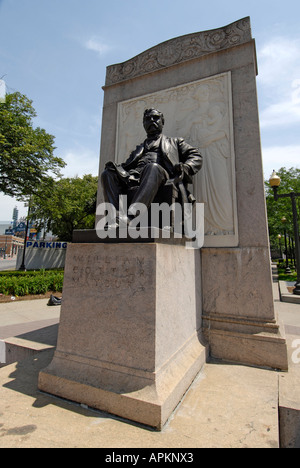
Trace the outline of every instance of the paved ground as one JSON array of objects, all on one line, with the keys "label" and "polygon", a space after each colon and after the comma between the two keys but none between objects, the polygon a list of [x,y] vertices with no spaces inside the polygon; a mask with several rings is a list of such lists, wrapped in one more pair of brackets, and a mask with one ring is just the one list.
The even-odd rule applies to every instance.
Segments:
[{"label": "paved ground", "polygon": [[0,339],[19,336],[31,332],[39,331],[34,334],[38,337],[42,332],[46,339],[46,334],[41,331],[45,328],[53,325],[57,325],[59,321],[60,307],[58,306],[51,307],[47,306],[48,299],[37,299],[39,300],[25,301],[12,301],[8,303],[4,303],[0,304]]},{"label": "paved ground", "polygon": [[0,271],[7,270],[14,270],[16,267],[16,258],[18,257],[13,257],[15,258],[8,258],[6,259],[0,258]]},{"label": "paved ground", "polygon": [[[289,374],[237,365],[222,364],[214,362],[208,363],[198,377],[162,432],[157,432],[141,426],[101,412],[97,412],[49,395],[42,394],[37,389],[38,374],[51,360],[54,351],[50,349],[30,357],[23,361],[9,365],[0,369],[0,447],[23,448],[27,447],[44,448],[69,447],[140,448],[176,448],[186,452],[191,448],[205,447],[250,448],[258,447],[269,448],[278,447],[278,387],[284,383],[289,394]],[[26,339],[26,334],[35,333],[44,344],[53,345],[53,328],[51,336],[51,327],[56,327],[59,319],[59,307],[48,307],[45,300],[4,304],[0,304],[0,338],[6,338],[20,334]],[[284,321],[288,339],[290,360],[295,350],[292,345],[296,339],[300,339],[300,304],[279,303],[278,284],[274,284],[275,306],[280,319]],[[300,371],[300,364],[292,364],[292,370],[296,377],[293,399],[298,399],[298,378]]]}]

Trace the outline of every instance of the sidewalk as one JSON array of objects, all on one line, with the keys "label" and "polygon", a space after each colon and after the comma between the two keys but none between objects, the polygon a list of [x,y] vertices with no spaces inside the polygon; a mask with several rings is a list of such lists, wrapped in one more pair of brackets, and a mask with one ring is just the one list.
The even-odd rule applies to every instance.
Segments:
[{"label": "sidewalk", "polygon": [[68,448],[81,447],[127,448],[208,448],[213,447],[236,448],[275,448],[279,447],[278,398],[280,394],[280,404],[282,440],[289,441],[296,447],[299,442],[294,430],[298,423],[300,395],[300,364],[296,365],[291,359],[295,349],[291,347],[295,339],[300,339],[300,305],[279,302],[278,283],[274,283],[275,307],[280,319],[284,321],[287,335],[291,365],[288,373],[284,373],[244,366],[215,362],[208,362],[187,393],[181,404],[174,413],[162,432],[157,432],[143,426],[39,392],[37,388],[38,373],[51,361],[54,350],[51,346],[55,346],[55,333],[50,333],[52,327],[57,327],[60,307],[48,307],[45,300],[31,301],[0,305],[0,337],[4,338],[21,333],[24,339],[31,337],[33,332],[47,349],[18,362],[9,365],[0,369],[0,447]]},{"label": "sidewalk", "polygon": [[5,259],[4,258],[0,258],[0,271],[10,270],[14,270],[16,267],[16,262],[17,258],[16,256],[12,258],[9,257]]},{"label": "sidewalk", "polygon": [[9,364],[18,361],[43,350],[50,349],[56,346],[58,327],[60,312],[60,307],[47,307],[48,299],[40,299],[42,300],[20,301],[0,304],[0,368],[4,363]]}]

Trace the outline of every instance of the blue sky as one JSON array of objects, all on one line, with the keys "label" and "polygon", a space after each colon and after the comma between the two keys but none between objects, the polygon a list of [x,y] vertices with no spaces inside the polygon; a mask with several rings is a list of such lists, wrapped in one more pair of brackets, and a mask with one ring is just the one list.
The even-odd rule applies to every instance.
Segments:
[{"label": "blue sky", "polygon": [[[299,0],[274,1],[264,0],[216,0],[212,2],[197,0],[153,0],[149,2],[142,0],[0,0],[0,78],[4,75],[8,92],[19,91],[31,99],[38,115],[34,123],[55,136],[56,153],[68,163],[63,175],[71,177],[87,173],[98,174],[103,93],[106,69],[108,65],[125,61],[145,50],[166,40],[186,34],[221,27],[247,16],[251,16],[252,32],[256,42],[259,72],[257,81],[265,178],[269,176],[272,169],[282,167],[300,167],[300,4]],[[0,194],[0,220],[10,220],[15,204],[19,207],[21,214],[26,214],[24,204]]]}]

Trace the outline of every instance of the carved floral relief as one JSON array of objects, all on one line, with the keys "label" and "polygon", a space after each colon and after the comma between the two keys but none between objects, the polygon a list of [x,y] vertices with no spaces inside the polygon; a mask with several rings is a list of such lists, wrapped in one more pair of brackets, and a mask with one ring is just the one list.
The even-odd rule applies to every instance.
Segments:
[{"label": "carved floral relief", "polygon": [[203,56],[209,53],[232,47],[246,42],[251,40],[250,18],[245,18],[225,27],[210,31],[195,33],[169,40],[150,49],[127,61],[119,64],[112,65],[107,68],[106,83],[107,86],[115,84],[119,82],[149,73],[182,62]]}]

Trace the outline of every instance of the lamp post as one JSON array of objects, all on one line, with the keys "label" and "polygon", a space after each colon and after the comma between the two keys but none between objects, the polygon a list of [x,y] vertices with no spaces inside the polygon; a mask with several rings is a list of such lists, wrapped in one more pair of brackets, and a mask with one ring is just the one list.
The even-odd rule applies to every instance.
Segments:
[{"label": "lamp post", "polygon": [[282,254],[281,239],[282,238],[281,234],[277,234],[279,235],[277,237],[279,242],[280,256],[281,261],[282,259]]},{"label": "lamp post", "polygon": [[296,197],[300,196],[300,193],[292,192],[288,194],[278,194],[278,188],[280,185],[281,180],[274,170],[269,180],[271,188],[273,188],[275,201],[278,201],[279,198],[290,198],[292,203],[293,223],[294,229],[295,247],[296,265],[297,275],[297,279],[293,293],[300,296],[300,249],[299,230],[298,225],[297,214]]},{"label": "lamp post", "polygon": [[292,247],[293,263],[294,269],[296,269],[296,265],[295,252],[295,248],[294,239],[292,239]]},{"label": "lamp post", "polygon": [[291,236],[289,236],[289,249],[290,263],[292,268],[295,268],[295,265],[293,257],[293,244]]},{"label": "lamp post", "polygon": [[29,218],[30,212],[31,196],[29,199],[28,206],[28,210],[26,228],[25,233],[24,246],[23,250],[22,263],[20,267],[19,268],[20,271],[26,271],[25,260],[26,249],[27,243],[27,238],[29,227]]},{"label": "lamp post", "polygon": [[285,273],[287,274],[291,274],[291,271],[289,266],[288,255],[287,239],[287,235],[286,231],[285,224],[287,220],[285,217],[282,217],[281,221],[284,225],[284,234],[285,248],[286,262],[286,266]]}]

